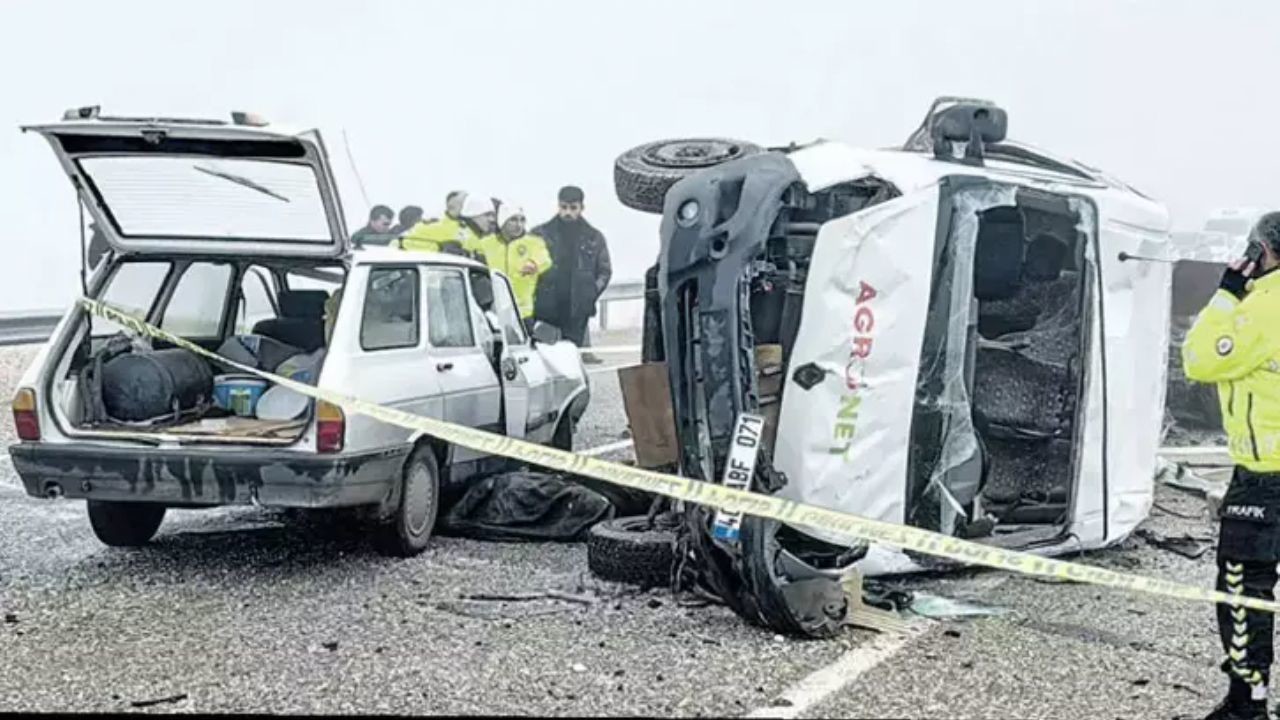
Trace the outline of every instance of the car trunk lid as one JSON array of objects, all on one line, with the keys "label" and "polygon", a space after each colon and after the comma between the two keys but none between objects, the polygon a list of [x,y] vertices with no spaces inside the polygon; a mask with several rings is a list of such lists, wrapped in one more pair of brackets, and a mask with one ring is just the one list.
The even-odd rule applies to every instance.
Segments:
[{"label": "car trunk lid", "polygon": [[337,190],[321,138],[315,130],[296,135],[266,128],[201,121],[126,119],[92,119],[23,127],[46,138],[94,220],[95,230],[119,254],[182,254],[236,256],[247,254],[331,258],[347,254],[349,245]]}]

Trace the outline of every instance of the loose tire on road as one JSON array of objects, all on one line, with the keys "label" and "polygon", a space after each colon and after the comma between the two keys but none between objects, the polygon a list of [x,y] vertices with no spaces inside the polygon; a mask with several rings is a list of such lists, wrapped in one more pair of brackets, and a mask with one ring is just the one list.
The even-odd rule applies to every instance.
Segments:
[{"label": "loose tire on road", "polygon": [[669,586],[676,557],[676,531],[660,527],[650,527],[646,516],[634,516],[602,521],[588,531],[587,546],[588,566],[593,574],[604,580],[648,587]]},{"label": "loose tire on road", "polygon": [[147,544],[154,536],[162,522],[166,512],[166,506],[160,504],[140,502],[119,502],[90,500],[86,503],[91,526],[97,538],[104,544],[114,547],[137,547]]},{"label": "loose tire on road", "polygon": [[426,548],[437,518],[440,495],[438,463],[432,448],[424,445],[418,448],[411,454],[404,467],[400,500],[392,517],[376,526],[374,539],[377,549],[384,554],[396,557],[409,557],[419,554]]},{"label": "loose tire on road", "polygon": [[662,214],[666,194],[672,185],[689,175],[727,161],[763,152],[762,148],[747,142],[721,138],[695,138],[657,141],[636,147],[620,155],[615,162],[614,174],[615,192],[620,202],[630,208],[644,212]]}]

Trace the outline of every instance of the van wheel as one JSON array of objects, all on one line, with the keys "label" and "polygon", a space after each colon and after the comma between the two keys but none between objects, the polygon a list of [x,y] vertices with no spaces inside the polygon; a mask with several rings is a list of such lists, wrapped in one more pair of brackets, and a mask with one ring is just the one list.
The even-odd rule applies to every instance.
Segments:
[{"label": "van wheel", "polygon": [[97,538],[106,545],[114,547],[138,547],[146,544],[154,537],[162,522],[166,512],[166,506],[158,504],[139,502],[117,502],[88,500],[87,507],[90,524]]},{"label": "van wheel", "polygon": [[647,588],[670,585],[676,558],[676,531],[652,522],[645,516],[632,516],[603,521],[589,528],[587,540],[588,569],[599,578],[609,581],[637,585]]},{"label": "van wheel", "polygon": [[573,433],[574,429],[572,420],[567,413],[559,422],[551,439],[550,446],[554,448],[568,452],[572,452],[573,448]]},{"label": "van wheel", "polygon": [[763,152],[762,148],[750,143],[722,138],[659,140],[628,150],[616,159],[614,171],[615,192],[620,202],[627,207],[644,212],[661,214],[664,209],[664,201],[668,190],[678,181],[701,170],[738,158]]},{"label": "van wheel", "polygon": [[404,468],[400,498],[396,511],[390,519],[375,527],[375,543],[379,551],[387,555],[398,557],[410,557],[418,554],[426,548],[438,514],[440,485],[438,463],[432,448],[423,445],[412,453]]}]

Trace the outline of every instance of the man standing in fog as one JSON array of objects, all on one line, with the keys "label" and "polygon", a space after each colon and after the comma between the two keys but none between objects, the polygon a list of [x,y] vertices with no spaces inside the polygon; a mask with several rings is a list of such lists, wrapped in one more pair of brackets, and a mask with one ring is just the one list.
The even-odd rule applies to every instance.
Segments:
[{"label": "man standing in fog", "polygon": [[584,193],[578,186],[565,186],[559,192],[558,214],[533,232],[546,240],[553,264],[540,283],[535,312],[535,317],[560,328],[564,336],[580,347],[585,345],[589,319],[596,314],[598,300],[610,281],[612,272],[610,258],[605,237],[584,218]]}]

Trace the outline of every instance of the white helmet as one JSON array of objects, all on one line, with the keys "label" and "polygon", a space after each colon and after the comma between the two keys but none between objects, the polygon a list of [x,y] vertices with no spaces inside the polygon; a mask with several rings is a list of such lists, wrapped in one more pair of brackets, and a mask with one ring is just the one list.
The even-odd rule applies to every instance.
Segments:
[{"label": "white helmet", "polygon": [[525,214],[522,208],[519,206],[507,203],[502,203],[499,207],[497,215],[497,221],[498,227],[502,227],[510,219],[514,217],[519,217],[524,218]]},{"label": "white helmet", "polygon": [[493,204],[491,200],[480,195],[476,194],[468,194],[463,203],[460,216],[466,218],[473,218],[488,213],[494,212]]}]

